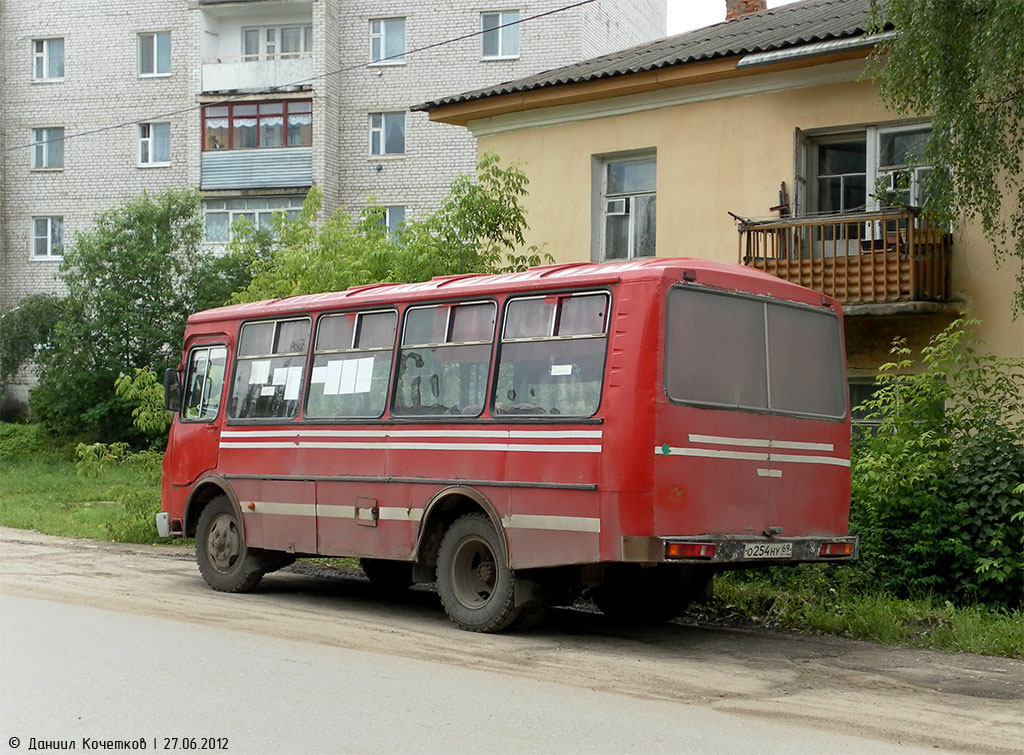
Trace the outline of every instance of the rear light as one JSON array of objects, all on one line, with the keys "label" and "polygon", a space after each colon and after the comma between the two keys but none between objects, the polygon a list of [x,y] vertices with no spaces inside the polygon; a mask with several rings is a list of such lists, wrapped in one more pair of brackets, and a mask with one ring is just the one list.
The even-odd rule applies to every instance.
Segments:
[{"label": "rear light", "polygon": [[666,558],[695,558],[710,559],[714,557],[716,550],[716,545],[713,543],[692,543],[668,542],[666,549]]},{"label": "rear light", "polygon": [[819,551],[819,556],[825,557],[848,556],[852,554],[853,544],[850,542],[830,542],[821,544]]}]

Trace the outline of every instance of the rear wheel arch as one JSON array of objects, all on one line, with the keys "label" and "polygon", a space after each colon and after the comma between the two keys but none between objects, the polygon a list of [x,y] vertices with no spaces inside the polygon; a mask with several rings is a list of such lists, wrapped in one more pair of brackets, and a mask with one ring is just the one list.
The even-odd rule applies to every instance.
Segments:
[{"label": "rear wheel arch", "polygon": [[427,504],[424,509],[413,557],[414,562],[426,566],[436,566],[440,543],[444,533],[453,522],[465,514],[481,512],[487,516],[496,532],[507,557],[508,553],[508,546],[501,518],[490,500],[477,490],[464,486],[453,486],[438,492]]},{"label": "rear wheel arch", "polygon": [[215,498],[222,495],[226,496],[235,510],[239,522],[242,522],[242,513],[239,501],[231,486],[223,478],[212,476],[201,480],[195,485],[190,493],[185,506],[183,528],[185,537],[195,537],[198,521],[203,509]]}]

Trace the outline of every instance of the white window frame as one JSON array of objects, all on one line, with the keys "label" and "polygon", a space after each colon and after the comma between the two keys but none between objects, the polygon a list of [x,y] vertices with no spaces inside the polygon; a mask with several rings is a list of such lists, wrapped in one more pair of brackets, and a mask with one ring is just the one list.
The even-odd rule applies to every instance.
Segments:
[{"label": "white window frame", "polygon": [[[406,140],[407,125],[404,111],[393,112],[383,111],[369,114],[369,150],[371,158],[399,157],[406,154],[407,149]],[[400,116],[402,123],[402,152],[390,152],[386,151],[388,127],[388,120]],[[379,118],[379,125],[374,122]]]},{"label": "white window frame", "polygon": [[[653,258],[657,253],[656,224],[655,229],[654,251],[652,255],[637,256],[635,229],[636,215],[633,211],[634,200],[638,197],[657,197],[657,152],[645,150],[632,153],[621,153],[595,157],[595,166],[599,172],[595,188],[597,203],[594,215],[596,222],[594,238],[598,241],[592,255],[595,262],[601,262]],[[655,169],[655,189],[626,192],[609,193],[608,188],[609,167],[617,163],[643,161],[654,161]],[[629,216],[628,246],[626,258],[608,258],[607,253],[607,217],[617,215]]]},{"label": "white window frame", "polygon": [[[33,81],[39,82],[44,81],[64,81],[65,46],[63,37],[32,39],[33,63]],[[56,77],[50,69],[50,47],[54,41],[59,41],[61,45],[61,74]]]},{"label": "white window frame", "polygon": [[407,217],[405,205],[389,205],[381,207],[384,212],[379,224],[386,226],[389,235],[396,233],[399,229],[399,225],[405,222]]},{"label": "white window frame", "polygon": [[[481,60],[514,60],[520,57],[520,43],[519,24],[521,18],[519,10],[511,10],[489,11],[482,12],[480,16],[481,40]],[[489,34],[497,34],[498,50],[496,54],[487,54],[485,47]],[[487,29],[486,18],[497,16],[497,26]],[[514,46],[515,50],[505,50],[506,45]]]},{"label": "white window frame", "polygon": [[[170,152],[170,122],[147,122],[138,124],[138,167],[165,167],[171,165]],[[154,127],[166,126],[167,151],[168,159],[163,161],[155,159],[153,154],[157,154],[158,136]]]},{"label": "white window frame", "polygon": [[[300,195],[273,195],[275,196],[231,197],[209,197],[204,200],[202,209],[204,224],[203,243],[209,245],[226,245],[233,237],[232,225],[238,217],[251,216],[255,227],[266,227],[260,216],[267,216],[268,223],[274,212],[285,212],[292,216],[296,216],[301,213],[304,197]],[[207,216],[211,214],[228,214],[228,240],[210,240],[207,236]],[[246,202],[256,204],[271,201],[281,203],[285,206],[271,207],[228,207],[230,203]]]},{"label": "white window frame", "polygon": [[[172,75],[171,46],[171,31],[156,31],[154,32],[142,32],[138,34],[137,51],[137,65],[139,78],[147,78],[168,77]],[[166,37],[168,48],[168,67],[166,71],[160,70],[160,41],[162,37]],[[143,50],[145,45],[151,45],[152,49],[153,71],[143,71]]]},{"label": "white window frame", "polygon": [[[34,127],[31,132],[32,154],[31,169],[35,171],[58,171],[64,169],[64,127]],[[59,164],[54,163],[59,155]],[[59,149],[54,145],[59,142]]]},{"label": "white window frame", "polygon": [[[383,17],[369,19],[369,60],[371,65],[405,65],[405,54],[407,49],[406,40],[406,17]],[[386,53],[388,46],[388,41],[398,32],[394,30],[395,22],[402,22],[401,32],[402,46],[402,53],[393,57],[388,57]],[[376,58],[375,55],[375,42],[377,47]]]},{"label": "white window frame", "polygon": [[[30,230],[32,242],[30,249],[30,259],[34,261],[59,261],[63,259],[63,216],[32,216],[30,220]],[[37,221],[45,221],[45,234],[41,235],[37,233]],[[40,240],[44,244],[45,254],[36,254],[37,244]]]},{"label": "white window frame", "polygon": [[[251,62],[281,59],[293,59],[311,56],[313,51],[312,24],[283,24],[273,26],[246,26],[241,29],[241,60],[245,62]],[[300,49],[296,51],[284,52],[282,48],[284,36],[283,31],[293,29],[300,29]],[[259,49],[257,53],[246,52],[246,37],[248,32],[257,32]]]}]

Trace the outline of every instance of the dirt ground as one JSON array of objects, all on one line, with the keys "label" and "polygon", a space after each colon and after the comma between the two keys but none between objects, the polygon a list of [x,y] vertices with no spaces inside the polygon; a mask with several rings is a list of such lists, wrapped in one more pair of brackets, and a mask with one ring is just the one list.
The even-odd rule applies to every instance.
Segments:
[{"label": "dirt ground", "polygon": [[864,642],[759,630],[667,624],[646,629],[615,626],[596,613],[558,608],[539,629],[524,634],[478,635],[457,630],[446,618],[434,593],[420,588],[398,598],[381,597],[358,574],[325,576],[294,568],[267,576],[256,593],[230,596],[209,590],[199,575],[190,548],[126,545],[54,537],[0,527],[0,593],[84,605],[131,615],[155,616],[225,629],[430,661],[644,698],[665,700],[858,735],[894,744],[923,745],[959,752],[1024,752],[1024,661],[886,647]]}]

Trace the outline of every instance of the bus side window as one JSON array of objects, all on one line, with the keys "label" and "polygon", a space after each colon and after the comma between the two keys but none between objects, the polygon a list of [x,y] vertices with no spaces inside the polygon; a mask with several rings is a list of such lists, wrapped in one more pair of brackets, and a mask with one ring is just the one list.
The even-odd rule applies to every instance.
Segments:
[{"label": "bus side window", "polygon": [[496,311],[494,302],[474,302],[463,304],[410,308],[407,314],[392,412],[394,416],[480,416],[485,400]]},{"label": "bus side window", "polygon": [[374,418],[382,416],[386,402],[395,337],[397,316],[395,311],[374,312],[331,315],[321,318],[318,324],[314,359],[305,416],[312,418]]},{"label": "bus side window", "polygon": [[207,346],[193,349],[189,356],[185,386],[186,386],[180,417],[185,420],[208,421],[215,419],[219,411],[224,382],[226,358],[226,348],[222,346]]},{"label": "bus side window", "polygon": [[504,329],[499,360],[494,409],[496,415],[531,415],[592,416],[597,410],[600,402],[606,344],[607,294],[584,294],[514,299],[506,305]]},{"label": "bus side window", "polygon": [[288,320],[255,322],[242,325],[234,378],[229,404],[229,415],[234,418],[284,418],[296,416],[299,408],[310,326],[309,317]]}]

